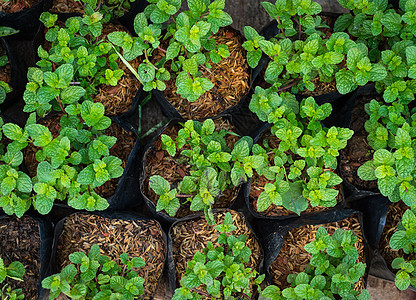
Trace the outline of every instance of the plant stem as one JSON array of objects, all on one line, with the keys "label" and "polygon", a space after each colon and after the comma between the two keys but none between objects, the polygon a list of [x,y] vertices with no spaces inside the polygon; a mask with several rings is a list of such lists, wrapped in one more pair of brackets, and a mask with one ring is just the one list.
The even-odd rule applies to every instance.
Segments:
[{"label": "plant stem", "polygon": [[156,48],[164,53],[168,52],[167,51],[160,47],[158,47]]},{"label": "plant stem", "polygon": [[299,80],[292,80],[292,81],[291,83],[284,87],[279,88],[278,90],[279,92],[290,88],[295,85],[298,81]]},{"label": "plant stem", "polygon": [[68,115],[66,111],[65,111],[61,101],[60,96],[58,96],[57,99],[57,101],[63,113],[66,113],[64,114]]},{"label": "plant stem", "polygon": [[251,300],[253,299],[244,293],[242,291],[241,294],[245,299]]},{"label": "plant stem", "polygon": [[147,49],[145,49],[144,54],[145,54],[145,58],[148,62],[149,63],[150,63],[155,70],[159,70],[158,69],[155,65],[151,63],[147,55]]},{"label": "plant stem", "polygon": [[199,290],[195,288],[192,288],[191,291],[194,291],[201,295],[208,297],[209,297],[209,294],[205,292]]},{"label": "plant stem", "polygon": [[[280,17],[278,17],[277,20],[278,24],[281,25],[282,25],[281,20],[280,22]],[[285,38],[287,38],[285,34],[285,32],[283,28],[281,28],[281,30]]]},{"label": "plant stem", "polygon": [[301,37],[301,28],[300,15],[299,18],[298,22],[299,26],[298,38],[300,41]]},{"label": "plant stem", "polygon": [[174,195],[178,198],[188,198],[193,197],[193,195],[189,195],[179,194]]}]

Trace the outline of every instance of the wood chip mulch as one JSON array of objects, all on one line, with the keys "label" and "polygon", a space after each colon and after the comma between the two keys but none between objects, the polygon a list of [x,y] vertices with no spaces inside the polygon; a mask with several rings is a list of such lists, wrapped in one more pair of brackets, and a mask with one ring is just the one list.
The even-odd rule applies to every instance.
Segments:
[{"label": "wood chip mulch", "polygon": [[4,261],[6,266],[15,261],[21,262],[24,266],[26,271],[22,282],[10,279],[6,279],[5,283],[9,284],[14,289],[21,288],[25,296],[25,299],[37,299],[37,286],[40,270],[40,245],[41,241],[39,231],[38,223],[32,218],[24,215],[22,218],[4,217],[0,219],[0,256]]},{"label": "wood chip mulch", "polygon": [[115,219],[110,219],[98,216],[80,213],[76,213],[66,218],[62,233],[59,238],[57,258],[57,267],[61,269],[70,263],[68,258],[69,254],[77,251],[88,252],[93,244],[98,244],[101,250],[101,254],[108,256],[120,265],[119,255],[126,252],[130,258],[135,257],[142,257],[145,261],[145,266],[134,270],[145,279],[144,288],[145,290],[144,299],[150,299],[156,290],[157,284],[162,273],[165,259],[165,252],[166,246],[164,242],[162,231],[159,224],[154,220],[137,220],[131,221]]},{"label": "wood chip mulch", "polygon": [[[173,243],[172,248],[173,256],[175,263],[175,269],[178,287],[180,280],[184,274],[187,267],[187,262],[193,259],[194,254],[200,251],[207,246],[207,242],[211,241],[215,247],[220,246],[216,241],[219,235],[218,231],[214,229],[215,226],[208,225],[204,217],[199,217],[194,219],[177,223],[170,231],[171,233]],[[248,226],[246,220],[240,213],[233,211],[228,211],[232,214],[233,224],[238,228],[234,231],[230,233],[237,237],[243,234],[247,236],[246,246],[250,248],[252,252],[249,263],[246,264],[247,267],[258,271],[262,257],[260,245],[253,233]],[[217,225],[223,222],[225,215],[227,211],[214,213],[214,218]]]},{"label": "wood chip mulch", "polygon": [[[309,264],[311,255],[304,249],[305,245],[315,240],[317,231],[322,226],[327,230],[329,234],[333,234],[336,229],[340,228],[346,230],[353,230],[358,239],[355,245],[357,247],[359,254],[358,262],[362,262],[365,263],[364,242],[360,224],[357,216],[352,216],[342,221],[321,225],[307,225],[295,228],[288,232],[285,237],[283,246],[279,254],[271,266],[270,271],[272,278],[272,282],[277,285],[282,289],[286,288],[290,286],[287,282],[287,276],[290,274],[302,272],[306,267]],[[355,286],[355,290],[360,291],[365,288],[365,282],[363,277]]]},{"label": "wood chip mulch", "polygon": [[[209,69],[204,66],[200,66],[200,71],[202,72],[202,76],[210,80],[215,85],[213,89],[204,93],[194,102],[190,102],[176,93],[176,89],[174,78],[166,82],[167,87],[164,93],[169,101],[179,112],[185,119],[191,119],[195,120],[218,115],[220,112],[237,104],[239,101],[248,90],[250,77],[248,64],[246,58],[246,53],[242,45],[244,41],[240,33],[227,27],[228,28],[221,28],[212,38],[216,39],[217,44],[224,44],[228,46],[230,54],[228,58],[222,60],[217,64],[211,63],[212,68]],[[154,56],[157,59],[165,55],[160,51]]]},{"label": "wood chip mulch", "polygon": [[403,249],[397,250],[393,250],[390,246],[389,242],[393,234],[397,231],[397,227],[401,220],[404,213],[407,209],[411,209],[402,201],[391,204],[387,214],[385,225],[380,241],[379,247],[381,256],[385,259],[388,268],[396,274],[397,270],[392,269],[391,264],[394,259],[398,257],[402,257],[409,261],[415,259],[414,255],[404,253]]},{"label": "wood chip mulch", "polygon": [[[278,206],[272,203],[269,208],[262,212],[257,212],[257,200],[260,195],[264,190],[265,185],[270,182],[265,176],[261,176],[255,171],[251,180],[250,197],[250,204],[253,210],[260,214],[268,217],[287,216],[297,214],[282,206]],[[266,139],[268,144],[271,149],[277,149],[279,146],[280,140],[268,130],[262,134],[257,144],[263,145],[263,143]],[[308,207],[302,214],[326,210],[332,208],[330,207],[316,206],[314,207],[309,203]],[[342,190],[340,185],[334,187],[334,189],[338,189],[339,193],[337,197],[337,203],[341,203],[343,199],[343,195]],[[269,159],[269,165],[274,165],[274,154],[271,150],[268,155]],[[294,155],[290,150],[286,153],[289,155]],[[286,172],[289,173],[290,172],[289,168],[286,168]],[[301,157],[294,157],[295,160]]]},{"label": "wood chip mulch", "polygon": [[0,12],[11,13],[19,12],[20,11],[31,7],[40,1],[38,0],[10,0],[6,1],[4,0],[0,0]]},{"label": "wood chip mulch", "polygon": [[365,111],[365,104],[370,102],[373,98],[380,102],[382,100],[381,96],[361,96],[356,99],[353,109],[350,128],[354,131],[352,138],[347,142],[347,147],[340,151],[340,168],[341,175],[344,179],[358,188],[364,190],[378,192],[377,180],[369,181],[362,180],[358,177],[357,172],[358,168],[366,162],[372,159],[372,150],[367,141],[368,134],[364,127],[365,123],[369,118],[369,116]]},{"label": "wood chip mulch", "polygon": [[78,13],[82,15],[85,13],[83,4],[81,1],[71,0],[53,0],[53,4],[51,9],[49,11],[52,13]]},{"label": "wood chip mulch", "polygon": [[[172,189],[177,187],[184,177],[190,175],[191,166],[187,163],[190,159],[180,154],[181,151],[190,147],[186,144],[179,152],[177,148],[175,157],[170,156],[167,151],[162,149],[162,144],[160,135],[148,150],[144,157],[145,165],[146,177],[143,183],[142,189],[147,198],[156,205],[159,196],[149,187],[149,178],[154,175],[159,175],[166,179],[170,184]],[[238,192],[237,188],[226,189],[223,195],[218,197],[215,201],[213,208],[226,208],[230,206]],[[235,132],[234,128],[225,120],[221,118],[214,120],[217,130],[224,129],[231,132]],[[173,126],[168,126],[163,133],[169,136],[175,141],[182,126],[178,125]],[[195,212],[190,211],[190,203],[181,203],[181,206],[174,217],[180,218]],[[226,135],[227,146],[231,148],[238,140],[238,137],[234,135]],[[185,198],[180,198],[180,200],[185,201]]]}]

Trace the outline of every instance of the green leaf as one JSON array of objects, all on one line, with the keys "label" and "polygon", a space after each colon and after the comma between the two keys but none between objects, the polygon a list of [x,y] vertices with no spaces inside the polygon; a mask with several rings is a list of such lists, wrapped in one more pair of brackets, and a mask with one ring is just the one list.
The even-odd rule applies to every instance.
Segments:
[{"label": "green leaf", "polygon": [[154,175],[150,177],[149,181],[149,185],[152,190],[158,195],[162,195],[169,192],[170,190],[170,185],[168,181],[162,177],[158,175]]}]

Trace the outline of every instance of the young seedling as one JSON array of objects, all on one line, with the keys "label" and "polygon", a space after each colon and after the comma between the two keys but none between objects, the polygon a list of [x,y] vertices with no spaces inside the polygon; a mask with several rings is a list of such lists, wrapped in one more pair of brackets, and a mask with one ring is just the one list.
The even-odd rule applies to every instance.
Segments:
[{"label": "young seedling", "polygon": [[369,145],[375,150],[373,154],[373,159],[368,161],[358,168],[357,174],[363,180],[377,180],[378,187],[381,193],[395,203],[402,200],[410,207],[415,207],[416,183],[414,179],[415,163],[413,145],[416,134],[413,129],[416,116],[414,113],[410,112],[408,106],[395,102],[390,105],[385,105],[373,100],[365,106],[366,111],[371,117],[365,124],[366,131],[369,133],[368,138]]},{"label": "young seedling", "polygon": [[[115,45],[123,49],[124,62],[129,66],[129,61],[139,56],[143,57],[143,61],[138,68],[137,72],[133,68],[133,72],[143,85],[145,91],[156,89],[162,91],[166,89],[166,82],[173,77],[177,89],[177,93],[191,102],[195,101],[205,92],[212,89],[214,85],[211,81],[201,76],[200,67],[211,68],[210,62],[217,63],[230,55],[227,45],[217,45],[212,36],[217,33],[220,27],[224,27],[233,23],[231,17],[223,11],[225,6],[225,0],[216,0],[211,3],[207,0],[188,0],[188,10],[177,14],[183,0],[148,0],[149,4],[143,13],[139,13],[134,19],[134,27],[137,37],[133,37],[124,32],[116,32],[109,34],[108,38]],[[164,53],[164,57],[156,61],[153,57],[157,49]],[[162,26],[172,19],[172,24],[167,25],[167,32],[162,34]],[[168,44],[164,50],[163,46],[166,39]]]},{"label": "young seedling", "polygon": [[180,282],[181,287],[176,289],[172,300],[201,299],[208,297],[212,299],[233,299],[234,295],[238,297],[243,297],[246,299],[251,299],[255,286],[260,292],[260,285],[264,279],[265,275],[259,275],[257,271],[245,267],[245,264],[249,262],[251,251],[246,245],[247,236],[243,235],[236,237],[230,234],[237,228],[233,223],[231,214],[227,212],[223,223],[216,226],[215,229],[221,233],[217,241],[220,246],[214,247],[213,242],[208,242],[206,248],[195,254],[192,260],[188,262],[186,271]]},{"label": "young seedling", "polygon": [[25,299],[21,289],[16,289],[12,290],[12,288],[7,284],[2,283],[8,278],[19,281],[23,281],[23,277],[25,273],[25,269],[22,263],[17,261],[13,262],[8,266],[5,265],[3,260],[0,256],[0,299],[13,299],[18,300]]},{"label": "young seedling", "polygon": [[281,300],[286,299],[296,299],[327,300],[340,298],[346,299],[369,300],[369,294],[367,290],[359,292],[354,290],[354,286],[365,273],[366,264],[360,262],[356,262],[359,256],[358,251],[354,245],[358,239],[351,230],[346,230],[338,229],[330,236],[324,227],[319,227],[315,240],[305,246],[305,250],[311,254],[310,264],[306,267],[305,271],[297,274],[291,274],[286,278],[292,286],[281,291],[277,286],[268,286],[263,290],[261,299]]},{"label": "young seedling", "polygon": [[257,87],[250,103],[250,109],[263,121],[273,124],[270,131],[279,141],[278,149],[272,149],[266,139],[262,145],[257,144],[253,146],[253,154],[263,156],[263,163],[257,170],[258,175],[266,177],[270,182],[264,186],[264,190],[257,199],[257,210],[260,212],[264,211],[272,205],[282,205],[287,209],[299,214],[307,208],[309,203],[313,206],[331,207],[336,205],[339,191],[333,188],[342,182],[341,178],[333,172],[337,166],[337,158],[340,150],[346,147],[348,139],[352,136],[353,132],[346,128],[334,127],[326,128],[320,123],[331,114],[332,109],[331,104],[327,103],[319,106],[312,97],[306,98],[299,104],[293,95],[288,93],[280,94]]},{"label": "young seedling", "polygon": [[42,287],[51,291],[48,299],[57,299],[62,293],[72,299],[122,299],[126,300],[133,299],[137,299],[144,294],[144,279],[138,275],[134,268],[144,267],[145,263],[143,259],[135,256],[131,260],[126,253],[121,254],[120,258],[122,266],[118,265],[115,261],[104,255],[100,255],[100,249],[98,245],[94,243],[87,255],[82,252],[74,252],[69,255],[70,264],[63,268],[60,273],[49,276],[42,281]]},{"label": "young seedling", "polygon": [[299,93],[305,90],[315,91],[315,79],[319,78],[320,82],[330,82],[336,79],[336,86],[339,93],[345,94],[372,81],[383,80],[386,76],[386,71],[382,65],[370,63],[367,47],[363,44],[358,44],[349,37],[347,33],[336,33],[327,38],[322,30],[329,27],[318,14],[323,10],[319,4],[311,0],[305,1],[296,0],[284,1],[277,0],[275,4],[263,1],[262,4],[272,19],[276,20],[279,33],[275,38],[267,40],[260,36],[253,27],[245,26],[244,31],[247,41],[242,45],[248,52],[248,64],[253,68],[257,66],[263,54],[270,58],[265,74],[265,80],[272,85],[272,91],[281,91],[290,90],[294,93]]},{"label": "young seedling", "polygon": [[[408,209],[404,213],[395,233],[392,236],[389,242],[392,249],[394,250],[398,250],[402,249],[405,254],[412,255],[414,256],[415,250],[415,244],[414,240],[415,234],[416,218],[415,214],[412,210]],[[398,257],[393,260],[392,265],[392,269],[399,269],[395,276],[395,283],[398,289],[402,290],[406,290],[409,286],[416,287],[416,260],[407,260],[401,257]]]},{"label": "young seedling", "polygon": [[150,176],[149,186],[158,196],[156,211],[165,210],[170,216],[174,216],[181,205],[190,201],[190,211],[204,210],[208,223],[213,224],[212,206],[218,197],[226,190],[239,185],[253,175],[253,169],[258,168],[263,162],[263,157],[258,155],[249,156],[252,143],[252,139],[248,137],[241,138],[231,150],[227,145],[225,138],[227,132],[224,130],[216,131],[213,119],[207,119],[202,123],[195,121],[187,121],[179,131],[175,142],[167,135],[161,134],[162,148],[168,152],[170,156],[178,157],[191,167],[190,175],[185,176],[176,188],[172,189],[168,181],[161,176],[157,175]]}]

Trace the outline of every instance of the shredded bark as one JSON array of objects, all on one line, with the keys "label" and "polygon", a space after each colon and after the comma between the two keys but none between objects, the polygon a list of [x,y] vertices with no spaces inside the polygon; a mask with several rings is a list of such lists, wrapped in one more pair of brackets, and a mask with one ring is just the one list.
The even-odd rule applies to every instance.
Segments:
[{"label": "shredded bark", "polygon": [[1,12],[10,13],[14,13],[31,7],[40,1],[38,0],[10,0],[6,1],[4,0],[0,0],[0,10]]},{"label": "shredded bark", "polygon": [[85,11],[84,12],[84,7],[81,1],[73,0],[53,0],[53,4],[51,9],[49,11],[52,13],[78,13],[82,15],[84,15]]},{"label": "shredded bark", "polygon": [[72,252],[80,251],[87,254],[93,244],[98,244],[101,250],[101,254],[108,256],[118,264],[122,266],[119,256],[123,253],[127,253],[129,258],[136,257],[140,257],[145,260],[145,266],[140,268],[133,268],[139,275],[145,279],[144,288],[145,290],[144,299],[151,299],[156,290],[157,284],[162,273],[165,259],[165,252],[166,246],[164,242],[162,231],[159,224],[154,220],[137,220],[131,221],[115,219],[110,219],[98,216],[80,213],[76,213],[66,218],[62,233],[59,238],[57,258],[57,265],[60,270],[70,263],[68,257]]},{"label": "shredded bark", "polygon": [[[346,230],[353,230],[354,234],[358,237],[358,241],[353,245],[358,249],[359,257],[357,262],[361,262],[366,263],[364,249],[364,242],[360,224],[357,216],[352,216],[342,221],[320,225],[307,225],[295,228],[288,232],[284,239],[284,243],[279,254],[271,266],[270,271],[272,278],[272,282],[282,289],[289,287],[290,285],[287,281],[287,275],[297,273],[304,271],[310,261],[311,255],[304,249],[305,245],[316,239],[316,234],[320,226],[323,227],[327,230],[329,234],[333,234],[336,229],[340,228]],[[365,289],[366,284],[363,276],[356,284],[354,289],[358,291]]]},{"label": "shredded bark", "polygon": [[25,268],[25,274],[23,277],[23,282],[11,279],[6,279],[4,283],[8,284],[13,289],[21,288],[26,300],[27,299],[37,299],[37,286],[40,270],[40,245],[41,241],[38,224],[35,220],[28,216],[24,216],[21,218],[5,217],[0,219],[0,257],[3,259],[6,266],[15,261],[21,262]]}]

